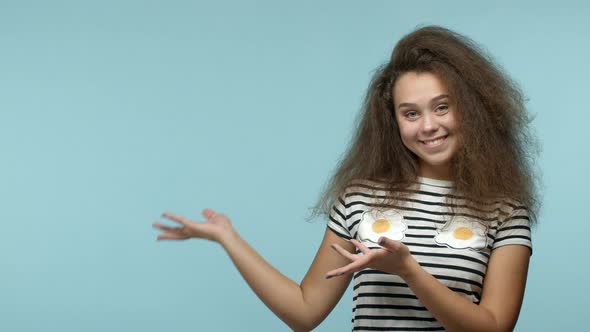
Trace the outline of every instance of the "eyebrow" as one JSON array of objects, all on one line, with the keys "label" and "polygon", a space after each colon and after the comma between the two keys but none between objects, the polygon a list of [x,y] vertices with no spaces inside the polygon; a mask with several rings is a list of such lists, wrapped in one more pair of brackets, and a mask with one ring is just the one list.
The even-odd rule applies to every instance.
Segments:
[{"label": "eyebrow", "polygon": [[[442,94],[440,95],[435,97],[430,100],[430,104],[433,104],[439,101],[440,100],[447,98],[449,98],[449,95],[447,94]],[[417,105],[413,103],[401,103],[398,105],[398,109],[402,107],[416,107]]]}]

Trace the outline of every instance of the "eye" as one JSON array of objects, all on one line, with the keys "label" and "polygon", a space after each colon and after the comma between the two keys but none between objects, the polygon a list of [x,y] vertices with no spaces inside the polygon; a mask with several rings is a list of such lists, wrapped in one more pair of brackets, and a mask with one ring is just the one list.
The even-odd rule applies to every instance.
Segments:
[{"label": "eye", "polygon": [[449,108],[450,107],[446,104],[443,104],[436,107],[435,112],[436,112],[440,114],[444,114],[448,112]]},{"label": "eye", "polygon": [[418,117],[418,112],[414,111],[408,111],[404,113],[404,116],[409,119],[414,119]]}]

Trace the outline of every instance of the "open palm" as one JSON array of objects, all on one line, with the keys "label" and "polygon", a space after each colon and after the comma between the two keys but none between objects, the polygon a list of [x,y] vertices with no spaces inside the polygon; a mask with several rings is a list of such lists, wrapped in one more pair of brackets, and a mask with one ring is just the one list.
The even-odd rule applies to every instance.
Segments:
[{"label": "open palm", "polygon": [[153,223],[153,227],[161,230],[163,233],[159,234],[157,238],[159,240],[183,240],[191,238],[202,238],[218,242],[222,236],[232,230],[231,222],[225,215],[216,213],[212,210],[206,209],[201,213],[206,219],[205,221],[197,222],[192,221],[180,216],[175,215],[167,212],[162,214],[162,217],[173,221],[181,225],[177,227],[171,227],[158,222]]},{"label": "open palm", "polygon": [[336,243],[331,247],[342,256],[350,260],[350,263],[340,268],[329,271],[326,275],[327,278],[348,274],[360,271],[366,268],[371,268],[394,274],[404,273],[407,268],[409,261],[413,259],[407,246],[401,242],[392,240],[382,236],[379,241],[381,248],[371,249],[367,247],[357,240],[353,239],[351,241],[360,252],[359,254],[354,254],[349,252]]}]

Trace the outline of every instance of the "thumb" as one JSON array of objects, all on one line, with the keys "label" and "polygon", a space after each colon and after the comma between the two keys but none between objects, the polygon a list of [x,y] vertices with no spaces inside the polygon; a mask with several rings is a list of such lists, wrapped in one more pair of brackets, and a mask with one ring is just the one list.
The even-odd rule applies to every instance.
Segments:
[{"label": "thumb", "polygon": [[380,245],[385,248],[393,250],[397,250],[399,247],[399,242],[391,239],[384,236],[383,236],[379,238],[378,243]]},{"label": "thumb", "polygon": [[202,211],[202,215],[208,219],[212,218],[216,214],[215,211],[214,211],[210,209],[205,209]]}]

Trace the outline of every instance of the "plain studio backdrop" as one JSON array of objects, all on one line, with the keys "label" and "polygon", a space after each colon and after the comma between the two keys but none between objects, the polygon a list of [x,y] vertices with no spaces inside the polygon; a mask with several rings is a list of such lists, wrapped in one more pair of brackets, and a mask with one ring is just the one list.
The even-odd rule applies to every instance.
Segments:
[{"label": "plain studio backdrop", "polygon": [[[372,72],[387,60],[396,41],[419,25],[439,24],[469,36],[484,46],[523,88],[543,147],[539,165],[543,172],[544,200],[539,225],[533,229],[534,252],[517,331],[575,331],[583,328],[588,309],[584,297],[589,292],[587,246],[590,227],[588,222],[589,114],[588,102],[590,6],[582,1],[519,2],[417,1],[0,1],[0,199],[1,222],[0,259],[0,331],[285,331],[289,330],[252,294],[219,245],[207,241],[157,242],[151,223],[167,210],[199,221],[201,208],[209,207],[229,214],[236,228],[268,261],[293,280],[300,281],[313,258],[325,228],[325,220],[304,221],[348,143]],[[351,289],[317,331],[350,331]]]}]

